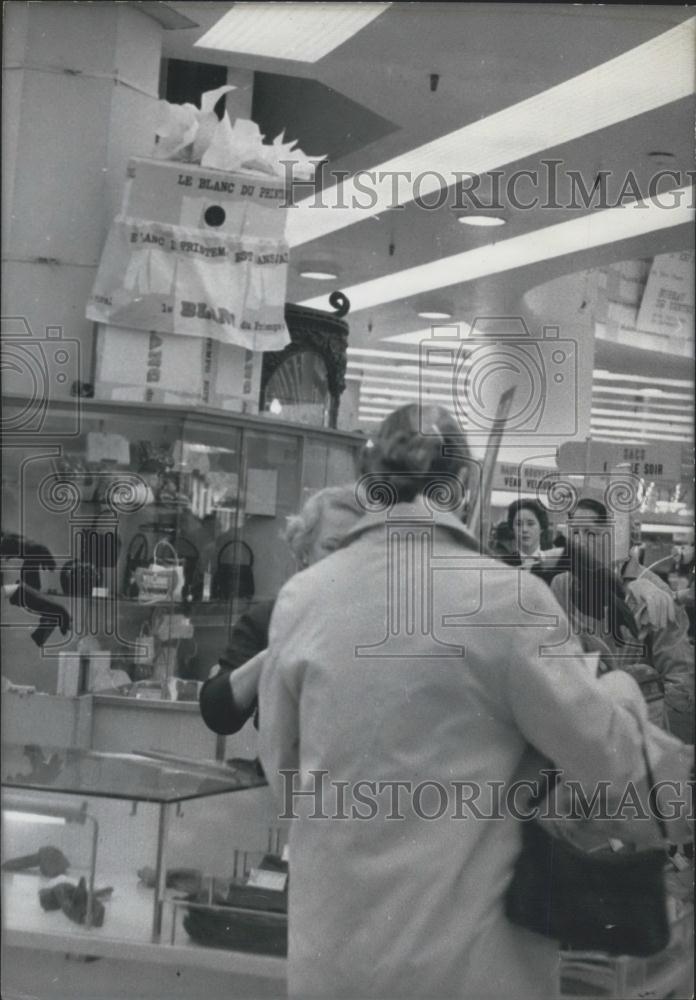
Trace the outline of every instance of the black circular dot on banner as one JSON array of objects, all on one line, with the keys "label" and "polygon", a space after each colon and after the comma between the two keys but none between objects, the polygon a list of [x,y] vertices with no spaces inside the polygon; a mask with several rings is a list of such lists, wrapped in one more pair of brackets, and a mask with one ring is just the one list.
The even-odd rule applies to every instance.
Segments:
[{"label": "black circular dot on banner", "polygon": [[213,227],[220,227],[225,222],[226,216],[225,210],[220,206],[214,205],[207,208],[204,214],[204,220],[207,225]]}]

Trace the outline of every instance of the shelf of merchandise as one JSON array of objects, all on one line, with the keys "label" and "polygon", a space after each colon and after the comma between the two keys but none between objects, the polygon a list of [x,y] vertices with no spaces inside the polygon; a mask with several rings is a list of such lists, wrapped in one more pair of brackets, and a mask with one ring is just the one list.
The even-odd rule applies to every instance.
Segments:
[{"label": "shelf of merchandise", "polygon": [[[5,948],[29,948],[35,950],[161,964],[174,963],[281,981],[285,979],[285,958],[205,947],[192,942],[182,943],[180,933],[176,944],[169,943],[172,935],[171,917],[174,907],[165,906],[165,912],[169,914],[163,925],[161,942],[149,941],[149,927],[152,917],[153,892],[142,885],[127,886],[122,873],[103,870],[99,875],[98,888],[108,885],[115,887],[112,897],[105,902],[107,927],[86,929],[71,922],[61,912],[43,912],[38,902],[38,889],[52,885],[50,880],[22,873],[4,874],[2,878],[3,904],[6,916],[3,937]],[[168,892],[166,902],[178,894]]]}]

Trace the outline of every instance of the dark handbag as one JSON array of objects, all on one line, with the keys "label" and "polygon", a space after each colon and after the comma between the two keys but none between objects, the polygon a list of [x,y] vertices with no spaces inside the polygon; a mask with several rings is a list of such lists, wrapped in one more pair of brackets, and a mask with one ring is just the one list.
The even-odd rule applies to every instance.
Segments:
[{"label": "dark handbag", "polygon": [[[252,550],[248,544],[238,539],[232,539],[222,546],[218,554],[217,566],[212,579],[212,593],[214,598],[226,600],[236,597],[243,599],[248,599],[254,597],[255,587],[253,568],[254,558]],[[227,560],[222,559],[227,553]]]},{"label": "dark handbag", "polygon": [[213,947],[283,957],[287,955],[287,914],[278,912],[238,908],[218,896],[213,896],[213,907],[209,905],[208,892],[203,892],[185,897],[190,904],[183,920],[183,926],[190,938],[198,944]]},{"label": "dark handbag", "polygon": [[[646,957],[661,951],[668,945],[670,935],[666,904],[664,871],[667,854],[665,848],[633,853],[589,854],[547,833],[537,821],[529,820],[523,826],[523,843],[505,899],[506,916],[515,924],[560,942],[563,947],[602,952],[607,954]],[[643,744],[643,752],[650,789],[650,805],[665,843],[668,838],[663,818],[657,813],[654,776]]]}]

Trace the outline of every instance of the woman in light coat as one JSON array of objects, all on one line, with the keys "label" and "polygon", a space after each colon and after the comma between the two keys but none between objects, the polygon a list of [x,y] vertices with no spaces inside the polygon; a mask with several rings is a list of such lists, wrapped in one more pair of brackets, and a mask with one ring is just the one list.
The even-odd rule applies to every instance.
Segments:
[{"label": "woman in light coat", "polygon": [[440,511],[446,494],[455,495],[462,458],[447,458],[443,446],[450,444],[462,456],[462,437],[452,417],[440,408],[406,406],[387,418],[373,442],[371,468],[382,475],[382,488],[367,480],[366,494],[397,501],[389,509],[368,514],[355,525],[344,547],[292,579],[281,591],[271,621],[269,651],[261,675],[261,758],[284,815],[291,815],[288,986],[290,996],[519,998],[539,999],[556,993],[558,943],[511,925],[504,915],[504,896],[520,846],[520,824],[507,806],[523,806],[524,787],[506,804],[515,779],[535,777],[530,745],[590,785],[600,779],[621,783],[642,773],[637,715],[642,705],[637,686],[628,675],[614,675],[610,685],[591,676],[551,590],[538,580],[528,580],[520,608],[517,570],[478,554],[473,540],[453,512]]}]

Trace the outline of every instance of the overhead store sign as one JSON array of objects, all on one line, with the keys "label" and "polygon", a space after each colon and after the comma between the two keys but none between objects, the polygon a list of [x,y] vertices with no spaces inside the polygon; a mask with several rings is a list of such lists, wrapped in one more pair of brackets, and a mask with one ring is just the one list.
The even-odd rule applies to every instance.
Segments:
[{"label": "overhead store sign", "polygon": [[637,328],[660,334],[666,335],[679,341],[690,338],[694,320],[694,253],[690,251],[659,255],[654,258],[648,277],[638,313]]},{"label": "overhead store sign", "polygon": [[551,478],[558,478],[559,473],[553,468],[512,463],[500,463],[496,465],[492,486],[492,490],[518,490],[535,494],[542,480],[548,483]]},{"label": "overhead store sign", "polygon": [[634,474],[649,481],[677,483],[681,480],[682,448],[678,442],[664,442],[641,445],[625,445],[617,443],[591,441],[588,448],[587,443],[575,442],[564,443],[558,450],[558,465],[562,473],[570,474],[597,473],[608,473],[620,466]]}]

